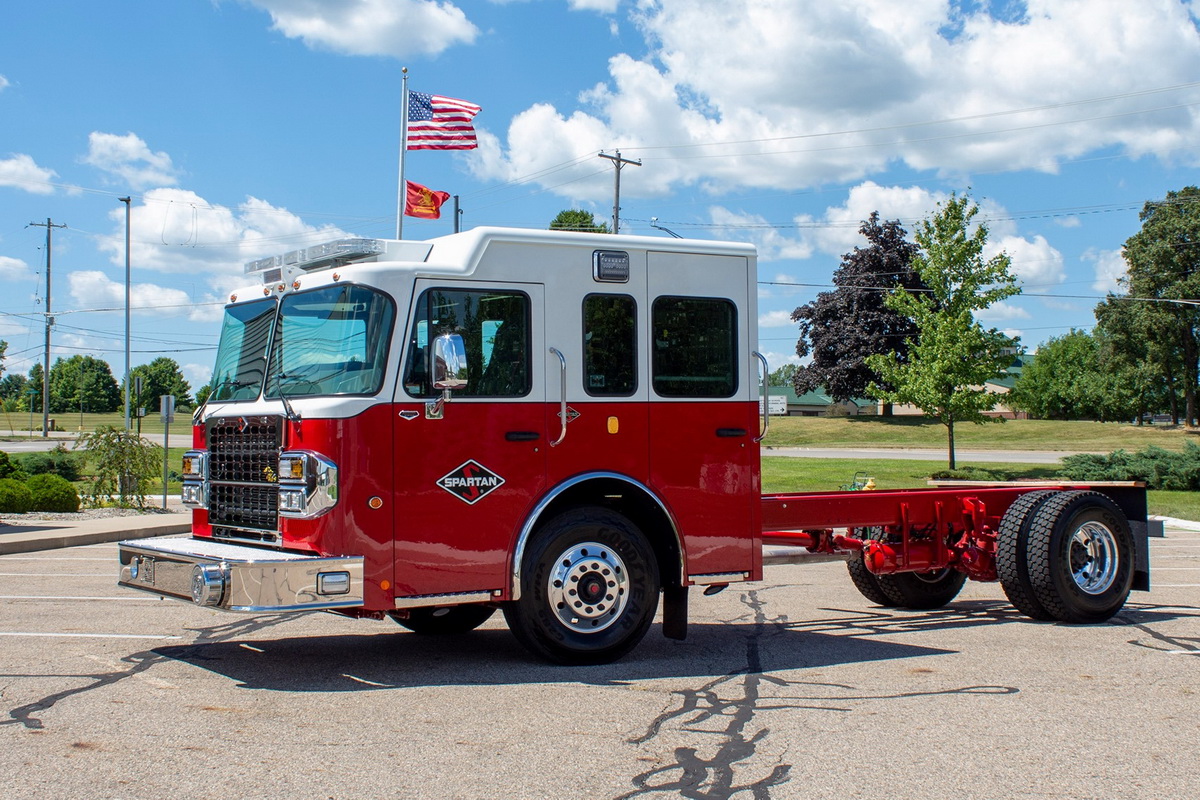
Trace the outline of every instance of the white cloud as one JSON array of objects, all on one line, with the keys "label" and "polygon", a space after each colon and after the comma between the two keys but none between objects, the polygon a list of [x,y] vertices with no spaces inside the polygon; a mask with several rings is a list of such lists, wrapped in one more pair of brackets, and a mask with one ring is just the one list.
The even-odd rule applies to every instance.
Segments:
[{"label": "white cloud", "polygon": [[800,259],[809,258],[813,252],[812,246],[798,239],[786,237],[779,229],[772,228],[766,219],[758,215],[739,214],[719,206],[715,206],[709,209],[710,217],[714,225],[724,235],[751,242],[757,247],[759,260],[763,262],[785,259]]},{"label": "white cloud", "polygon": [[758,322],[759,328],[780,327],[793,327],[797,324],[792,321],[790,312],[783,310],[774,310],[759,315]]},{"label": "white cloud", "polygon": [[0,281],[6,281],[28,280],[34,277],[27,264],[23,260],[11,257],[4,256],[0,256]]},{"label": "white cloud", "polygon": [[451,2],[435,2],[431,0],[249,0],[272,15],[273,28],[288,37],[301,39],[308,47],[352,55],[404,57],[439,54],[453,45],[473,43],[479,32],[463,11]]},{"label": "white cloud", "polygon": [[1120,250],[1111,250],[1103,251],[1091,249],[1083,254],[1082,259],[1093,263],[1094,274],[1095,278],[1091,286],[1094,291],[1106,293],[1121,293],[1127,290],[1118,282],[1127,275],[1127,265]]},{"label": "white cloud", "polygon": [[89,136],[89,150],[82,162],[97,168],[136,190],[154,187],[174,186],[177,182],[177,172],[168,153],[151,151],[145,142],[133,133],[118,135],[93,131]]},{"label": "white cloud", "polygon": [[22,189],[35,194],[50,194],[54,192],[54,187],[50,182],[58,175],[55,171],[38,166],[30,156],[25,154],[15,154],[6,159],[0,159],[0,186],[9,186]]},{"label": "white cloud", "polygon": [[620,0],[568,0],[568,5],[571,10],[575,10],[594,11],[609,14],[615,13],[620,3]]},{"label": "white cloud", "polygon": [[[130,295],[130,309],[144,314],[166,318],[185,318],[191,321],[209,320],[214,315],[202,303],[215,303],[219,313],[222,299],[214,295],[207,297],[199,303],[185,291],[147,283],[131,284]],[[125,303],[125,285],[123,281],[114,281],[101,271],[84,270],[69,273],[68,278],[69,291],[77,307],[81,309],[123,308]]]},{"label": "white cloud", "polygon": [[812,229],[807,235],[814,248],[830,255],[839,257],[853,250],[854,246],[866,246],[866,241],[859,231],[862,222],[878,210],[881,221],[900,220],[911,241],[914,223],[929,216],[946,197],[944,193],[934,193],[918,187],[882,186],[872,181],[866,181],[852,188],[842,206],[828,207],[821,218],[800,214],[794,221],[803,228]]},{"label": "white cloud", "polygon": [[984,309],[979,310],[974,315],[979,322],[994,324],[1000,322],[1006,322],[1016,320],[1031,319],[1032,315],[1025,309],[1005,301],[999,301]]},{"label": "white cloud", "polygon": [[8,79],[4,75],[0,75],[0,91],[2,91],[11,85]]},{"label": "white cloud", "polygon": [[1132,18],[1126,0],[1027,0],[1018,19],[1008,5],[922,0],[899,4],[885,0],[817,4],[780,0],[660,0],[638,4],[632,14],[647,43],[644,57],[621,54],[609,59],[610,80],[581,95],[578,110],[539,104],[516,116],[507,132],[504,151],[476,164],[484,176],[507,180],[582,159],[571,168],[537,179],[541,185],[563,195],[602,197],[607,184],[585,155],[614,147],[650,166],[626,190],[631,197],[656,196],[679,185],[700,185],[717,192],[734,186],[787,189],[861,180],[899,164],[955,174],[979,170],[1056,170],[1061,161],[1103,148],[1195,163],[1200,117],[1185,107],[1195,103],[1194,88],[1148,93],[1142,65],[1155,63],[1154,87],[1186,86],[1200,70],[1200,32],[1179,0],[1143,0]]},{"label": "white cloud", "polygon": [[1062,254],[1040,234],[1031,239],[1010,235],[995,238],[989,237],[988,245],[985,249],[984,257],[989,258],[1002,251],[1007,253],[1011,258],[1012,272],[1023,286],[1034,288],[1063,283],[1066,277]]},{"label": "white cloud", "polygon": [[[135,267],[171,274],[193,275],[206,281],[218,298],[224,298],[229,290],[245,284],[244,265],[247,261],[350,235],[335,226],[314,227],[288,211],[251,196],[237,209],[211,204],[193,192],[175,188],[158,188],[145,193],[141,204],[132,206],[130,226],[133,233],[130,260]],[[113,264],[124,264],[124,209],[118,208],[109,213],[114,225],[113,233],[99,242],[99,248],[109,253]],[[169,304],[160,299],[156,305]]]}]

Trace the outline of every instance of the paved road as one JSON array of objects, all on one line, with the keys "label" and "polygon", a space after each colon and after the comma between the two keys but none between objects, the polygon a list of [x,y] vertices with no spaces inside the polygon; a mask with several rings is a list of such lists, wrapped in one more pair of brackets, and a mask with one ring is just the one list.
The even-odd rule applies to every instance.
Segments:
[{"label": "paved road", "polygon": [[643,644],[621,663],[591,668],[552,667],[532,660],[513,640],[499,617],[463,637],[435,638],[406,633],[388,621],[353,621],[326,614],[242,616],[163,601],[114,587],[115,546],[105,545],[0,557],[0,779],[6,798],[64,798],[555,798],[853,798],[1195,798],[1200,791],[1200,533],[1173,528],[1151,544],[1155,589],[1140,594],[1109,624],[1074,627],[1025,621],[1010,608],[996,585],[970,583],[958,600],[939,612],[900,612],[874,608],[854,592],[840,563],[768,568],[765,582],[693,599],[691,636],[684,643],[662,639],[656,626]]},{"label": "paved road", "polygon": [[[18,434],[6,436],[6,432],[0,432],[0,450],[11,453],[45,452],[61,444],[69,450],[73,449],[75,438],[73,434],[53,433],[51,437],[43,438],[38,435],[32,438]],[[171,433],[168,438],[169,446],[175,448],[186,448],[192,446],[192,436],[190,428],[185,426],[182,433]],[[163,440],[162,433],[156,434],[143,434],[143,438],[155,444],[161,445]]]}]

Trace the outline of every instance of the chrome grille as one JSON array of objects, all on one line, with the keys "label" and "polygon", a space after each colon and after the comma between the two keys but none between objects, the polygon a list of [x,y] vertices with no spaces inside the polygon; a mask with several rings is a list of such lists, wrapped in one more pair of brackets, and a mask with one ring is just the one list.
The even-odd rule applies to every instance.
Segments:
[{"label": "chrome grille", "polygon": [[279,417],[267,416],[210,419],[207,424],[207,440],[209,479],[208,514],[214,537],[276,543],[278,537],[278,491],[276,471],[281,450],[282,422]]}]

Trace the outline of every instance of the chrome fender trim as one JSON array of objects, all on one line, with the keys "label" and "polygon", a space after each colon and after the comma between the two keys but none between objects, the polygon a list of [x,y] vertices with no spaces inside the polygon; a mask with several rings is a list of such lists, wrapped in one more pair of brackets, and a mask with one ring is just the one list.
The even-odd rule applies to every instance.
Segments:
[{"label": "chrome fender trim", "polygon": [[548,507],[565,492],[583,483],[604,479],[618,481],[627,484],[643,493],[657,505],[669,523],[680,556],[679,577],[681,582],[686,571],[685,562],[686,556],[677,522],[664,503],[650,488],[638,481],[620,473],[604,472],[592,472],[575,476],[561,483],[545,494],[527,518],[520,532],[513,553],[510,593],[510,599],[514,601],[521,598],[521,572],[524,554],[529,540],[537,524]]}]

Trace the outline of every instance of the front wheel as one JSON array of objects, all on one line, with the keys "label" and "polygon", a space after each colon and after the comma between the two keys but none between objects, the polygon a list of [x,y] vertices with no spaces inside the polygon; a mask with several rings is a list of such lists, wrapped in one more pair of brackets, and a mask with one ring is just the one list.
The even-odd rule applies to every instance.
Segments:
[{"label": "front wheel", "polygon": [[413,609],[404,614],[394,612],[390,615],[399,625],[415,633],[425,635],[450,635],[466,633],[478,627],[491,618],[495,611],[494,607],[483,605],[462,605],[458,606]]},{"label": "front wheel", "polygon": [[645,635],[656,611],[660,586],[656,558],[644,535],[631,521],[616,512],[596,506],[570,510],[552,519],[535,534],[523,559],[519,599],[503,606],[506,620],[517,639],[534,653],[554,662],[577,665],[610,663],[631,650]]}]

